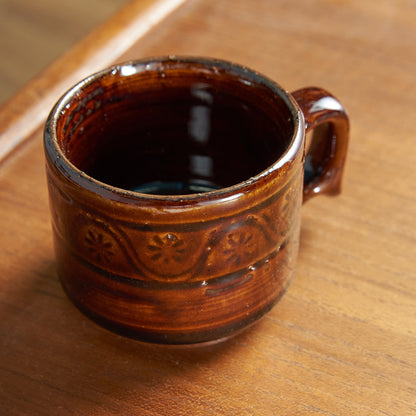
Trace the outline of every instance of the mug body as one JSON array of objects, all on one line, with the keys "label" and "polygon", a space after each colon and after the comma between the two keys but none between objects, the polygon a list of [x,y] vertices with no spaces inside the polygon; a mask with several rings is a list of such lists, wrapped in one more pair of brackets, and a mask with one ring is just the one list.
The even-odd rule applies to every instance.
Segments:
[{"label": "mug body", "polygon": [[170,57],[131,62],[110,68],[85,79],[62,97],[50,114],[45,129],[45,147],[47,173],[58,274],[69,298],[87,315],[103,326],[118,333],[144,341],[171,344],[190,344],[217,340],[231,335],[262,317],[282,297],[293,275],[298,251],[303,182],[304,139],[305,131],[303,116],[293,98],[274,82],[244,67],[212,59]]}]

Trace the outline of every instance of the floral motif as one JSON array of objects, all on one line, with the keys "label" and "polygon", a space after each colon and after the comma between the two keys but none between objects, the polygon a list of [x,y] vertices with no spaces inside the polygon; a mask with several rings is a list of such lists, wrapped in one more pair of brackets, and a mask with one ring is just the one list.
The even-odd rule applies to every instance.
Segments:
[{"label": "floral motif", "polygon": [[177,264],[182,263],[185,259],[185,255],[186,251],[184,241],[176,235],[171,233],[168,233],[162,236],[156,235],[152,238],[150,243],[147,247],[151,254],[151,259],[156,262],[161,263],[165,265]]},{"label": "floral motif", "polygon": [[226,262],[231,263],[238,266],[243,260],[248,258],[252,258],[255,253],[257,249],[255,241],[252,234],[246,231],[242,231],[238,232],[233,232],[228,235],[226,240],[227,248],[223,252],[226,256]]},{"label": "floral motif", "polygon": [[84,240],[86,244],[88,251],[95,257],[97,261],[101,262],[103,261],[107,263],[111,262],[111,257],[115,254],[112,250],[113,246],[112,242],[108,241],[103,234],[97,231],[88,230],[87,234]]}]

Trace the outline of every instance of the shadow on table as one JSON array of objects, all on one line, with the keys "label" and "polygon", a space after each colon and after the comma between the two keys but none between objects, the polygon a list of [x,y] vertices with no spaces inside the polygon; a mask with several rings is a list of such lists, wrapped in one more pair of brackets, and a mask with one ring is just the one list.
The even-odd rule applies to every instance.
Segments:
[{"label": "shadow on table", "polygon": [[22,414],[45,414],[45,406],[54,414],[121,414],[129,409],[140,410],[141,414],[155,414],[152,406],[172,406],[172,400],[180,401],[184,394],[184,390],[188,390],[187,396],[201,393],[203,389],[209,388],[210,380],[214,380],[223,366],[235,359],[237,351],[244,347],[245,341],[256,329],[257,325],[227,341],[209,346],[189,347],[168,347],[142,343],[116,335],[98,326],[79,312],[66,297],[57,278],[54,260],[40,260],[40,265],[23,275],[16,276],[15,284],[10,284],[0,299],[0,313],[2,317],[0,324],[0,383],[6,380],[4,407],[16,408],[16,403],[22,406]]}]

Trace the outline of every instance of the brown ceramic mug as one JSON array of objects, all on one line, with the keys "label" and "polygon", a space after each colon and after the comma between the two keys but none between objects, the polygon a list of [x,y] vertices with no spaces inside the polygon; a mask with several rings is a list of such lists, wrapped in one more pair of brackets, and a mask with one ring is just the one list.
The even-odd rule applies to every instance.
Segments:
[{"label": "brown ceramic mug", "polygon": [[[257,320],[272,308],[287,288],[295,269],[300,231],[300,208],[303,201],[319,193],[334,194],[339,192],[348,139],[348,118],[341,104],[327,92],[318,88],[307,88],[289,94],[273,81],[245,67],[214,59],[168,57],[131,62],[109,68],[82,81],[63,96],[53,109],[46,123],[45,146],[49,192],[59,277],[68,296],[88,316],[111,330],[140,340],[170,344],[202,343],[227,337]],[[310,130],[314,131],[307,140],[304,133]]]}]

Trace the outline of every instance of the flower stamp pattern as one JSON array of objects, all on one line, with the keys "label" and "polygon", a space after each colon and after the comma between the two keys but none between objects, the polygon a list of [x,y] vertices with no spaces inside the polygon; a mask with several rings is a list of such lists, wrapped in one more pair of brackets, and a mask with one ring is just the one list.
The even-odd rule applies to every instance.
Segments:
[{"label": "flower stamp pattern", "polygon": [[[157,224],[151,228],[134,223],[113,221],[103,214],[92,214],[84,209],[74,210],[72,206],[54,213],[55,228],[58,233],[68,232],[69,242],[76,249],[76,254],[87,264],[100,268],[115,279],[134,279],[139,286],[143,282],[187,283],[191,284],[209,279],[230,278],[231,274],[246,272],[286,246],[292,238],[292,230],[297,231],[297,223],[293,219],[293,213],[300,208],[301,195],[298,184],[291,184],[276,198],[265,202],[261,208],[255,208],[242,213],[230,222],[219,220],[213,222],[189,224],[172,227],[168,224]],[[59,218],[58,212],[69,212],[71,216]]]},{"label": "flower stamp pattern", "polygon": [[136,259],[138,263],[138,267],[144,272],[149,280],[166,281],[185,281],[189,279],[193,270],[195,263],[200,257],[203,246],[200,244],[195,244],[194,236],[198,234],[197,232],[182,234],[169,231],[163,232],[154,232],[137,234],[138,239],[132,238],[132,243],[136,250]]},{"label": "flower stamp pattern", "polygon": [[113,246],[112,242],[107,239],[106,238],[103,233],[101,233],[98,231],[89,229],[86,234],[84,240],[85,245],[88,251],[95,259],[97,261],[101,263],[110,263],[112,256],[114,256]]},{"label": "flower stamp pattern", "polygon": [[151,239],[149,244],[147,245],[147,249],[150,253],[150,257],[152,261],[162,263],[167,266],[172,265],[183,262],[185,259],[185,255],[186,251],[184,241],[175,234],[171,233],[168,233],[164,235],[156,235]]},{"label": "flower stamp pattern", "polygon": [[252,258],[256,253],[257,249],[255,240],[252,234],[246,230],[241,230],[229,233],[226,238],[226,246],[223,252],[226,257],[226,262],[233,265],[238,266],[246,259]]}]

